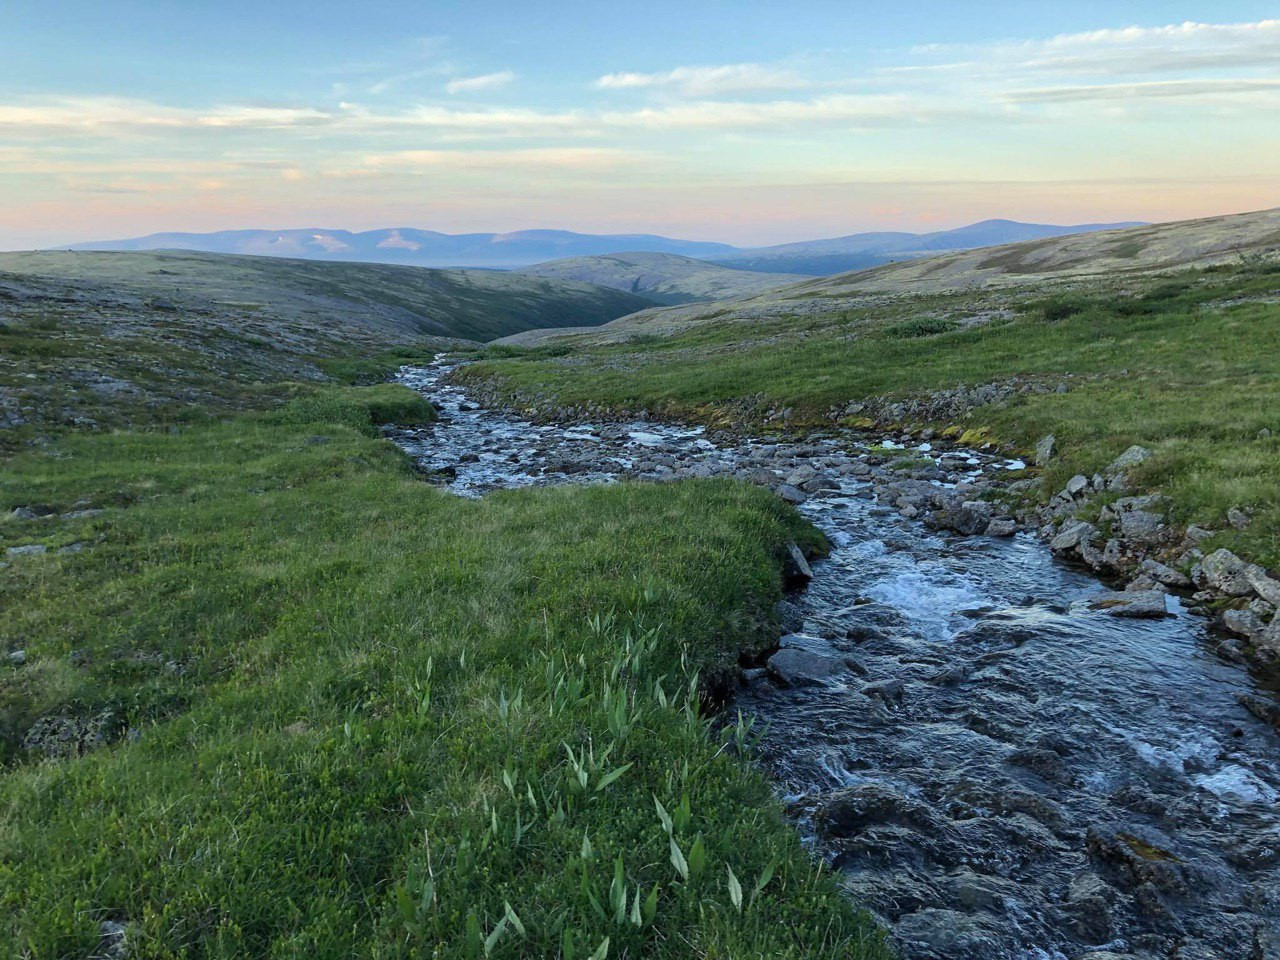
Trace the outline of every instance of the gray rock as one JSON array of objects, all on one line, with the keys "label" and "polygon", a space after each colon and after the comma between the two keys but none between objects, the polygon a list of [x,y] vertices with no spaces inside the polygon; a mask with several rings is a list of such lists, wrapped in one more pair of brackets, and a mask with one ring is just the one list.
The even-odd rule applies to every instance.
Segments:
[{"label": "gray rock", "polygon": [[1249,514],[1235,507],[1233,507],[1227,510],[1227,519],[1229,524],[1236,530],[1243,530],[1248,527],[1252,519]]},{"label": "gray rock", "polygon": [[20,546],[12,547],[7,548],[6,553],[9,556],[36,556],[45,554],[48,548],[42,544],[29,544]]},{"label": "gray rock", "polygon": [[813,578],[813,572],[803,553],[797,545],[793,543],[788,546],[783,569],[785,581],[789,584],[806,583]]},{"label": "gray rock", "polygon": [[1254,590],[1248,574],[1248,564],[1229,550],[1219,549],[1204,558],[1197,567],[1198,577],[1194,577],[1198,586],[1204,586],[1230,596],[1246,596]]},{"label": "gray rock", "polygon": [[1089,479],[1083,475],[1077,474],[1068,481],[1064,489],[1066,494],[1073,498],[1086,491],[1089,487]]},{"label": "gray rock", "polygon": [[1113,616],[1132,618],[1159,618],[1169,616],[1165,593],[1158,591],[1133,591],[1131,592],[1113,592],[1090,603],[1090,609],[1103,611]]},{"label": "gray rock", "polygon": [[1054,456],[1056,452],[1056,438],[1053,434],[1049,434],[1039,440],[1035,446],[1034,459],[1036,464],[1042,466],[1048,463]]},{"label": "gray rock", "polygon": [[1119,474],[1148,460],[1152,455],[1151,451],[1139,445],[1131,446],[1112,462],[1108,468],[1107,472],[1112,475]]},{"label": "gray rock", "polygon": [[1010,518],[996,518],[989,522],[985,531],[986,536],[999,537],[1007,537],[1012,536],[1018,531],[1018,525],[1016,521]]},{"label": "gray rock", "polygon": [[1245,609],[1231,609],[1223,612],[1221,619],[1222,624],[1225,629],[1232,633],[1252,640],[1256,636],[1260,636],[1264,632],[1266,625],[1260,616],[1251,610]]},{"label": "gray rock", "polygon": [[1280,582],[1268,577],[1265,571],[1257,565],[1250,564],[1246,567],[1245,575],[1254,593],[1272,605],[1280,606]]},{"label": "gray rock", "polygon": [[1165,521],[1162,516],[1142,510],[1123,511],[1119,516],[1119,524],[1121,535],[1127,540],[1142,544],[1154,544],[1165,538],[1166,531]]},{"label": "gray rock", "polygon": [[1280,614],[1277,614],[1272,620],[1261,632],[1252,638],[1254,645],[1259,651],[1273,658],[1280,658]]},{"label": "gray rock", "polygon": [[1067,552],[1077,548],[1083,543],[1087,542],[1097,535],[1097,530],[1093,525],[1085,521],[1075,520],[1065,523],[1050,543],[1050,549],[1056,552]]},{"label": "gray rock", "polygon": [[782,600],[774,605],[774,613],[780,628],[786,633],[793,633],[802,629],[804,624],[803,614],[799,606],[787,600]]},{"label": "gray rock", "polygon": [[1193,544],[1198,544],[1214,536],[1215,532],[1206,528],[1195,525],[1189,525],[1186,529],[1185,534],[1186,538]]},{"label": "gray rock", "polygon": [[55,511],[50,508],[41,506],[21,506],[11,510],[11,516],[13,519],[25,521],[44,519],[54,515]]},{"label": "gray rock", "polygon": [[8,655],[8,659],[10,663],[16,666],[20,666],[26,663],[27,659],[27,651],[22,649],[11,651]]},{"label": "gray rock", "polygon": [[1141,570],[1163,585],[1175,588],[1188,588],[1192,586],[1190,578],[1174,568],[1161,563],[1152,559],[1147,559],[1141,565]]},{"label": "gray rock", "polygon": [[844,660],[838,657],[796,647],[784,647],[768,659],[767,668],[770,675],[785,685],[794,687],[820,685],[849,670]]},{"label": "gray rock", "polygon": [[797,505],[803,503],[808,499],[808,495],[797,487],[786,483],[782,483],[777,486],[776,491],[777,495],[789,503]]}]

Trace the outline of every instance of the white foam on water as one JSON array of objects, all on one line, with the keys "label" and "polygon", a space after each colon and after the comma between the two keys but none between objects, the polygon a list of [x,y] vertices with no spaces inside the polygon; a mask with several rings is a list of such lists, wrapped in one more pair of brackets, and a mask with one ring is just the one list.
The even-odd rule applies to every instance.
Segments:
[{"label": "white foam on water", "polygon": [[648,431],[635,430],[628,433],[629,438],[636,443],[646,447],[658,446],[666,442],[666,438],[660,434]]},{"label": "white foam on water", "polygon": [[874,584],[867,590],[867,595],[878,601],[896,608],[932,639],[946,639],[952,635],[951,621],[957,612],[992,602],[990,598],[967,583],[954,581],[949,571],[939,564],[925,563]]},{"label": "white foam on water", "polygon": [[1014,460],[1006,462],[1004,469],[1011,471],[1026,470],[1026,463],[1021,460]]},{"label": "white foam on water", "polygon": [[1252,803],[1263,803],[1274,804],[1280,796],[1276,791],[1247,769],[1237,764],[1230,764],[1213,773],[1198,775],[1192,778],[1196,784],[1223,799],[1231,799]]}]

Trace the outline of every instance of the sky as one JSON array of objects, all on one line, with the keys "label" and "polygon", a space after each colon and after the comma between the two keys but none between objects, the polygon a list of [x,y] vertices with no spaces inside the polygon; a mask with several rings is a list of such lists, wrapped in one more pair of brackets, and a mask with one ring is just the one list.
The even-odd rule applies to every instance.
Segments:
[{"label": "sky", "polygon": [[177,230],[413,227],[455,232],[556,228],[608,233],[648,233],[753,246],[882,229],[929,231],[994,217],[1057,223],[1179,219],[1280,206],[1280,20],[1273,2],[1037,2],[737,0],[733,2],[350,2],[275,0],[8,0],[0,5],[0,250]]}]

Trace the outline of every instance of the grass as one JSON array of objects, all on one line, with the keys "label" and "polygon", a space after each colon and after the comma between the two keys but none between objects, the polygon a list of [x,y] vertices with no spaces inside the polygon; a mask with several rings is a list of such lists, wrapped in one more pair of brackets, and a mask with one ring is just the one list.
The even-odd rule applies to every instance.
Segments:
[{"label": "grass", "polygon": [[[1219,541],[1271,567],[1280,566],[1280,309],[1280,269],[1274,261],[1257,261],[1164,277],[1124,278],[1108,285],[1059,290],[1050,297],[1033,288],[900,298],[838,315],[705,324],[654,343],[590,347],[567,363],[534,349],[521,356],[500,355],[465,370],[464,378],[491,380],[512,403],[524,406],[599,404],[619,410],[645,409],[676,417],[761,428],[772,410],[791,408],[793,428],[830,427],[835,412],[851,402],[879,397],[908,398],[950,388],[1019,378],[1050,391],[1020,393],[1000,405],[976,409],[960,426],[989,429],[993,436],[1026,453],[1047,432],[1056,434],[1061,455],[1048,472],[1046,496],[1074,473],[1097,471],[1132,443],[1147,445],[1157,453],[1137,478],[1146,489],[1159,489],[1176,499],[1179,519],[1225,529],[1225,512],[1234,505],[1255,511],[1255,522],[1245,531],[1226,531]],[[993,308],[1012,310],[1012,318],[949,330],[946,318]]]},{"label": "grass", "polygon": [[[422,484],[392,445],[366,435],[381,417],[424,413],[395,389],[314,388],[277,411],[159,431],[70,434],[10,461],[0,480],[0,508],[39,504],[58,514],[46,520],[0,520],[5,544],[44,544],[45,555],[10,557],[0,585],[0,639],[26,663],[0,662],[0,939],[22,958],[88,956],[104,920],[127,924],[133,957],[884,957],[877,936],[803,850],[763,778],[745,759],[754,733],[745,721],[717,729],[699,703],[699,679],[772,640],[769,609],[780,593],[780,556],[787,543],[817,536],[788,508],[761,491],[724,481],[520,491],[468,502]],[[48,760],[20,746],[33,728],[72,733]]]}]

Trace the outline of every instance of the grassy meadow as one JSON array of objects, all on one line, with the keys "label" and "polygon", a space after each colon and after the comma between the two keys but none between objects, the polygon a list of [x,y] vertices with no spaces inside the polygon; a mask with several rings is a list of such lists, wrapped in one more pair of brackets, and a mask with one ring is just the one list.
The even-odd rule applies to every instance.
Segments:
[{"label": "grassy meadow", "polygon": [[[1047,469],[1046,496],[1074,473],[1091,474],[1135,442],[1156,452],[1136,479],[1175,498],[1180,519],[1226,530],[1225,513],[1232,506],[1254,511],[1255,520],[1246,531],[1226,531],[1219,541],[1272,567],[1280,564],[1280,272],[1274,259],[1101,284],[895,297],[837,313],[756,320],[725,317],[668,337],[644,336],[623,344],[571,348],[567,342],[524,351],[496,346],[483,361],[461,372],[466,379],[490,381],[516,405],[561,405],[648,411],[699,421],[769,428],[768,413],[790,408],[789,430],[832,426],[830,411],[867,398],[911,398],[946,389],[1001,382],[1013,377],[1047,388],[976,409],[960,424],[1027,453],[1044,434],[1055,433],[1061,455]],[[871,426],[854,414],[841,421],[849,427]]]},{"label": "grassy meadow", "polygon": [[[878,936],[802,849],[763,777],[746,760],[755,732],[747,720],[716,729],[696,693],[702,676],[771,641],[782,550],[793,540],[816,547],[814,532],[766,492],[725,482],[516,491],[468,502],[424,484],[375,425],[430,417],[422,400],[400,387],[313,387],[273,411],[163,430],[70,433],[8,461],[0,482],[3,544],[46,547],[44,554],[9,555],[0,586],[0,632],[8,658],[0,662],[0,938],[20,958],[87,957],[98,947],[103,922],[124,924],[133,957],[881,957]],[[35,504],[53,516],[21,520],[8,511]]]}]

